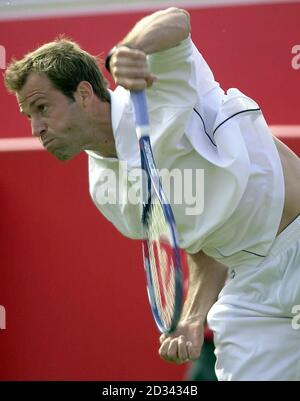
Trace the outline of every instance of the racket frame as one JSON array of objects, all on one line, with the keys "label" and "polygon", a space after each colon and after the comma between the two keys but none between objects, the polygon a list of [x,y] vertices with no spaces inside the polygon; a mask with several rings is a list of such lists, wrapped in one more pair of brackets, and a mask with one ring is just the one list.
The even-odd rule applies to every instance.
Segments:
[{"label": "racket frame", "polygon": [[[141,166],[143,174],[142,180],[143,194],[143,208],[142,221],[145,237],[142,242],[143,246],[143,250],[144,266],[146,274],[148,296],[153,315],[158,328],[162,333],[169,334],[176,330],[181,314],[183,299],[183,276],[180,251],[178,244],[175,220],[172,209],[164,193],[161,182],[154,159],[149,133],[149,124],[146,100],[146,96],[144,91],[131,91],[131,99],[134,106],[136,121],[136,130],[139,142],[141,158]],[[174,312],[171,321],[170,326],[166,327],[160,314],[156,299],[152,274],[151,272],[148,237],[148,223],[147,219],[151,204],[152,194],[154,192],[159,202],[168,226],[172,249],[172,257],[174,273],[175,298],[174,301]],[[147,178],[145,179],[145,173]]]}]

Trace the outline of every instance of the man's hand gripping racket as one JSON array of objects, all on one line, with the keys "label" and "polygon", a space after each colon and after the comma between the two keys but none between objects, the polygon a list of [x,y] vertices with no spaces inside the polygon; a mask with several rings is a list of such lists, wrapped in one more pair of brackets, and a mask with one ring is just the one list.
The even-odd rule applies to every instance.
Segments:
[{"label": "man's hand gripping racket", "polygon": [[141,160],[141,166],[143,170],[142,186],[143,188],[143,211],[142,220],[144,236],[143,239],[143,251],[144,265],[146,273],[148,296],[154,318],[160,331],[165,334],[170,334],[176,330],[181,314],[183,299],[183,277],[180,250],[178,246],[175,222],[172,210],[170,205],[164,194],[153,156],[149,133],[149,124],[145,92],[143,91],[131,91],[131,98],[134,108],[136,123],[136,130],[139,141]]}]

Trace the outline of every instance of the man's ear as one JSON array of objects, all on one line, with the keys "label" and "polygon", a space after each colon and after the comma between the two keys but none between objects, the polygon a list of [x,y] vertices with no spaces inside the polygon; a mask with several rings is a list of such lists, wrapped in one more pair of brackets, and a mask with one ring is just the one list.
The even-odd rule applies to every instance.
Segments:
[{"label": "man's ear", "polygon": [[81,81],[78,85],[75,92],[74,93],[75,99],[84,107],[86,107],[92,99],[94,94],[93,88],[91,84],[87,81]]}]

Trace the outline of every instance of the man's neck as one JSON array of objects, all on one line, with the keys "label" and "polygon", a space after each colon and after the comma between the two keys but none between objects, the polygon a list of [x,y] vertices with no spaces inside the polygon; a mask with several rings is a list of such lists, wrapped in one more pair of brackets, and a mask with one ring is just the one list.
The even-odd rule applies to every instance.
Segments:
[{"label": "man's neck", "polygon": [[100,103],[97,102],[94,106],[91,111],[91,117],[88,138],[88,140],[84,147],[85,150],[91,150],[97,153],[103,157],[117,157],[117,155],[114,138],[111,119],[111,107],[110,103],[100,101]]}]

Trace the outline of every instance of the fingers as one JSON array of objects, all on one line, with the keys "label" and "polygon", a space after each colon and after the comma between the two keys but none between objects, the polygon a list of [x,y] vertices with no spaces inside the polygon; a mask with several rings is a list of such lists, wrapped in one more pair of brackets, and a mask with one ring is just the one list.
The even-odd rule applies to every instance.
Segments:
[{"label": "fingers", "polygon": [[115,83],[118,85],[122,86],[127,89],[136,91],[145,89],[148,85],[147,86],[147,82],[145,79],[141,79],[133,78],[135,79],[121,78],[115,78]]},{"label": "fingers", "polygon": [[191,341],[186,340],[185,336],[181,335],[181,336],[174,338],[163,335],[160,338],[161,346],[159,350],[159,354],[161,358],[167,361],[179,364],[187,362],[191,360],[195,360],[200,356],[198,351],[199,345],[194,346]]},{"label": "fingers", "polygon": [[186,343],[187,352],[188,356],[188,358],[190,361],[194,361],[199,358],[200,354],[199,346],[194,346],[190,341]]},{"label": "fingers", "polygon": [[152,74],[150,74],[146,79],[147,87],[153,86],[152,85],[154,82],[155,81],[157,80],[156,76],[155,76]]},{"label": "fingers", "polygon": [[117,85],[121,85],[127,89],[134,90],[141,90],[152,85],[156,78],[149,70],[147,62],[146,54],[142,51],[135,49],[130,49],[124,46],[121,46],[116,50],[111,59],[110,64],[110,69],[113,77]]},{"label": "fingers", "polygon": [[147,66],[127,66],[117,65],[112,68],[112,74],[117,77],[137,78],[138,77],[144,79],[149,78],[147,77],[151,74],[150,73]]},{"label": "fingers", "polygon": [[163,334],[162,334],[159,339],[161,345],[167,338],[167,335]]},{"label": "fingers", "polygon": [[183,362],[188,361],[189,357],[187,348],[187,344],[186,340],[184,336],[180,336],[178,340],[177,347],[177,356],[178,360]]}]

